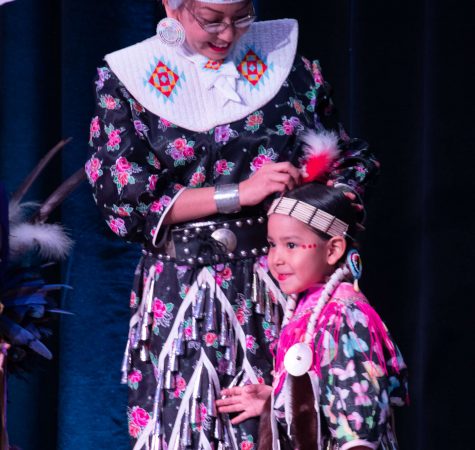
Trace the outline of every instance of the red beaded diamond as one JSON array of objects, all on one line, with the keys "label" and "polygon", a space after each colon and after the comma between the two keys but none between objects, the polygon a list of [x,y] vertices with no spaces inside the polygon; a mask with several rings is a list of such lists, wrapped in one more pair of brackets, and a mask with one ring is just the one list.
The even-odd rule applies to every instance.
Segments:
[{"label": "red beaded diamond", "polygon": [[152,85],[168,98],[172,93],[180,77],[170,69],[170,68],[160,61],[152,73],[148,81]]},{"label": "red beaded diamond", "polygon": [[222,61],[211,60],[211,59],[205,64],[204,68],[214,70],[218,70],[221,66],[222,65]]},{"label": "red beaded diamond", "polygon": [[254,86],[259,82],[261,78],[264,74],[267,69],[267,66],[264,62],[253,50],[249,49],[237,68],[240,73]]}]

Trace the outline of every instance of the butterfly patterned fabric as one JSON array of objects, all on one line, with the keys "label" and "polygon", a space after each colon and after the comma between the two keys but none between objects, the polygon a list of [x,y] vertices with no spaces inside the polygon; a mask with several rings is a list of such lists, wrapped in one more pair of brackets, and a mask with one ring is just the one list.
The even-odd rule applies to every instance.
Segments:
[{"label": "butterfly patterned fabric", "polygon": [[[314,351],[314,363],[310,375],[318,384],[322,439],[321,448],[345,450],[359,445],[381,450],[398,448],[391,422],[393,407],[408,404],[407,369],[399,351],[387,331],[379,332],[375,330],[385,330],[384,324],[362,294],[355,292],[349,283],[342,283],[337,289],[331,300],[323,309],[317,323]],[[310,290],[300,301],[294,317],[282,331],[279,342],[278,357],[304,336],[308,319],[321,294],[323,285]],[[286,388],[282,388],[288,375],[283,367],[277,366],[276,371],[274,413],[281,430],[287,429],[285,405]]]}]

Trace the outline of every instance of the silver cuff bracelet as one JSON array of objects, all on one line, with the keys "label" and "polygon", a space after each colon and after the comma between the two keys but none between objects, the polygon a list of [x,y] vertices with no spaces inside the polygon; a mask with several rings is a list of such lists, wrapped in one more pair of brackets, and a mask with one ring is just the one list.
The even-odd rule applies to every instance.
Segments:
[{"label": "silver cuff bracelet", "polygon": [[239,212],[241,209],[239,197],[239,184],[224,184],[215,186],[214,198],[216,205],[218,213],[227,214]]}]

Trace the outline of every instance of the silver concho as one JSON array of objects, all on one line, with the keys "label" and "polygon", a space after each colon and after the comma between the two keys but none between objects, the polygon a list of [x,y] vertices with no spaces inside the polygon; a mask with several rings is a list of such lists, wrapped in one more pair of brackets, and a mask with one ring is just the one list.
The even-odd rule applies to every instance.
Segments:
[{"label": "silver concho", "polygon": [[237,245],[237,238],[235,234],[231,230],[224,228],[219,228],[212,233],[211,236],[215,240],[224,244],[228,252],[233,252]]},{"label": "silver concho", "polygon": [[311,367],[313,359],[312,351],[309,345],[305,343],[297,343],[292,346],[286,353],[284,359],[284,366],[287,371],[290,375],[297,376],[301,376],[308,372]]}]

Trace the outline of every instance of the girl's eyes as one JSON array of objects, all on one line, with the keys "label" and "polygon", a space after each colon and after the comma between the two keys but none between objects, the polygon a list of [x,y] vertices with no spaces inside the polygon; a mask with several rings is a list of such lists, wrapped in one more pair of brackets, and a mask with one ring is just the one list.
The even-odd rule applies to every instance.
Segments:
[{"label": "girl's eyes", "polygon": [[292,242],[288,242],[287,245],[287,246],[289,249],[293,249],[297,247],[297,245],[296,244]]},{"label": "girl's eyes", "polygon": [[269,248],[274,248],[275,246],[276,245],[272,242],[268,241],[268,244]]}]

